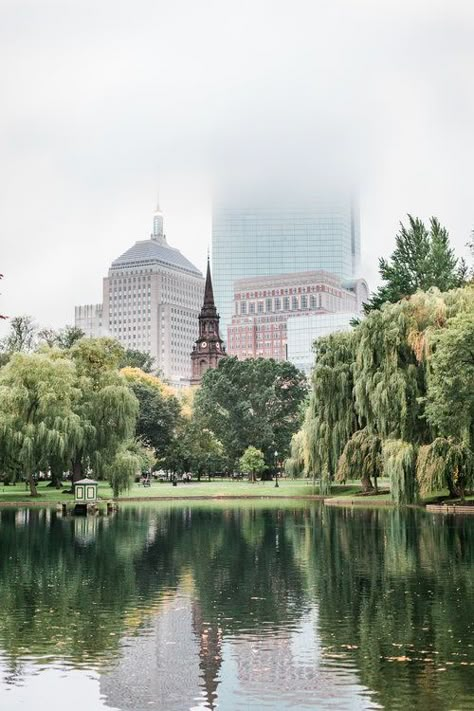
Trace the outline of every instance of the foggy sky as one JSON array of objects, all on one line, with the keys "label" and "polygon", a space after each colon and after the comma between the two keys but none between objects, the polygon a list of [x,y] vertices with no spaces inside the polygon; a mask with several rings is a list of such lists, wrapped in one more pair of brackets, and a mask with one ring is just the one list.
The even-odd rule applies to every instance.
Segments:
[{"label": "foggy sky", "polygon": [[433,213],[447,226],[460,255],[474,225],[474,4],[469,0],[292,0],[133,0],[0,0],[0,271],[6,276],[0,286],[0,311],[11,316],[31,313],[40,324],[58,327],[73,321],[75,304],[100,302],[103,279],[111,262],[138,239],[149,237],[158,188],[169,242],[203,269],[211,234],[211,196],[222,175],[267,170],[269,180],[276,175],[310,180],[312,169],[329,170],[331,163],[356,178],[361,206],[362,274],[376,287],[377,257],[390,253],[399,221],[408,211],[427,219]]}]

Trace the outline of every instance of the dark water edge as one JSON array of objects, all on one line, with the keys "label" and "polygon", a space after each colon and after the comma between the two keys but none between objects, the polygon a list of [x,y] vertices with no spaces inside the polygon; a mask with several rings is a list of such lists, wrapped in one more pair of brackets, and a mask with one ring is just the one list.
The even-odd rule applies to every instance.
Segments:
[{"label": "dark water edge", "polygon": [[169,504],[125,507],[111,518],[62,518],[52,509],[4,509],[0,510],[0,709],[7,711],[42,708],[134,711],[198,709],[244,710],[265,709],[474,709],[474,518],[458,516],[436,517],[417,510],[324,508],[318,502],[276,502],[265,503]]}]

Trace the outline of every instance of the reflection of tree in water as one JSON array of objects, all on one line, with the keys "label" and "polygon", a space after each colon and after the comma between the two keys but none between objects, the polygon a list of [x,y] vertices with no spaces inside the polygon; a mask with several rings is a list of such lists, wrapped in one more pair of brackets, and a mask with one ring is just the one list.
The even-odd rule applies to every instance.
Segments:
[{"label": "reflection of tree in water", "polygon": [[[282,516],[276,511],[263,512],[232,510],[171,509],[167,511],[148,509],[125,509],[113,518],[84,519],[62,518],[50,510],[32,509],[20,516],[12,508],[1,511],[0,560],[0,597],[2,608],[0,623],[0,642],[13,673],[19,660],[25,657],[62,658],[78,665],[93,665],[108,661],[117,650],[121,635],[135,625],[139,625],[161,597],[175,590],[184,574],[191,573],[199,606],[194,627],[198,638],[205,629],[216,638],[217,630],[256,629],[264,619],[278,623],[287,619],[289,600],[303,602],[301,575],[294,564],[291,548],[285,540]],[[298,606],[293,606],[291,614],[298,615]]]},{"label": "reflection of tree in water", "polygon": [[342,655],[354,662],[363,684],[377,692],[377,700],[386,708],[398,708],[406,704],[415,709],[467,708],[466,702],[474,693],[474,649],[472,645],[474,617],[474,558],[472,539],[474,521],[460,518],[450,522],[413,511],[381,510],[336,510],[326,507],[320,515],[308,515],[306,529],[293,532],[295,551],[308,573],[308,584],[314,588],[320,611],[319,629],[328,663],[339,663]]},{"label": "reflection of tree in water", "polygon": [[[121,655],[120,639],[133,634],[180,589],[188,596],[189,633],[193,638],[202,692],[210,709],[215,702],[224,641],[236,637],[250,640],[239,648],[248,652],[253,638],[297,628],[311,604],[319,607],[318,628],[327,667],[348,663],[386,709],[405,705],[417,709],[469,708],[465,700],[474,693],[473,642],[474,600],[472,519],[441,520],[412,511],[380,510],[339,510],[316,506],[279,509],[179,507],[165,509],[125,508],[114,517],[85,520],[58,517],[54,511],[35,509],[22,512],[6,509],[0,512],[0,649],[9,665],[10,683],[17,683],[24,658],[63,659],[74,665],[101,667]],[[258,650],[246,672],[252,679],[252,667],[266,666],[268,656],[259,661]],[[266,654],[278,655],[277,647],[268,646]],[[288,653],[282,641],[280,656]]]},{"label": "reflection of tree in water", "polygon": [[138,514],[111,518],[88,519],[94,529],[92,538],[84,532],[84,519],[63,519],[50,510],[30,509],[25,524],[17,522],[14,510],[2,510],[1,515],[0,556],[0,599],[2,607],[0,622],[0,644],[10,662],[26,656],[40,656],[69,659],[76,664],[100,662],[116,649],[127,615],[133,607],[141,606],[150,595],[155,599],[164,586],[175,584],[174,571],[166,562],[170,554],[169,547],[162,544],[163,554],[159,565],[154,569],[145,569],[137,565],[147,539],[148,519]]}]

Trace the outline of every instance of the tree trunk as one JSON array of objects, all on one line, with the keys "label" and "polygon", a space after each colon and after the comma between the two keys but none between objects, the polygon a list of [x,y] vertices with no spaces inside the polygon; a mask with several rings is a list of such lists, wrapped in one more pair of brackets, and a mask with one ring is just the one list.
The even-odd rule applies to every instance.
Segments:
[{"label": "tree trunk", "polygon": [[38,497],[38,493],[35,481],[34,480],[33,473],[29,473],[27,477],[28,485],[29,483],[30,493],[32,497]]},{"label": "tree trunk", "polygon": [[363,476],[361,479],[361,485],[364,493],[368,493],[375,490],[374,489],[371,480],[369,476]]},{"label": "tree trunk", "polygon": [[72,464],[72,482],[73,484],[83,478],[82,464],[80,459],[76,459]]}]

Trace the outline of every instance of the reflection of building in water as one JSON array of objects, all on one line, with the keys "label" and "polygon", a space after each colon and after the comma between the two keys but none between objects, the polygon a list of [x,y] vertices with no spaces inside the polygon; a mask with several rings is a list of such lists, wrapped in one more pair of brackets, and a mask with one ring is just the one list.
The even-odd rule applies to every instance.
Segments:
[{"label": "reflection of building in water", "polygon": [[[347,662],[346,668],[341,668],[341,660],[338,658],[338,668],[334,669],[323,657],[317,632],[317,614],[315,609],[302,618],[295,628],[278,631],[272,630],[264,636],[260,631],[256,636],[240,637],[237,644],[232,645],[229,656],[233,658],[238,679],[238,692],[245,700],[238,709],[258,709],[257,700],[265,699],[265,708],[319,708],[356,711],[375,707],[364,694],[364,688],[360,686],[356,674]],[[223,666],[226,674],[227,654]]]},{"label": "reflection of building in water", "polygon": [[175,596],[167,599],[149,625],[140,627],[139,636],[128,636],[123,639],[120,659],[109,672],[103,673],[100,678],[100,690],[106,707],[123,711],[208,711],[221,710],[255,711],[261,707],[268,709],[297,708],[326,708],[358,710],[376,708],[359,682],[356,672],[349,659],[341,663],[341,654],[336,654],[336,669],[329,659],[323,658],[317,633],[317,611],[306,614],[297,625],[278,630],[271,627],[265,630],[257,624],[254,630],[226,639],[219,625],[211,619],[206,619],[199,603],[181,586]]},{"label": "reflection of building in water", "polygon": [[76,516],[73,518],[74,530],[74,538],[77,543],[84,546],[94,542],[96,538],[98,527],[98,520],[96,516],[88,515],[84,516]]},{"label": "reflection of building in water", "polygon": [[219,681],[219,672],[222,662],[222,631],[218,624],[203,620],[202,610],[199,602],[193,601],[193,626],[195,634],[199,640],[200,673],[205,695],[206,708],[213,710],[216,708],[217,692]]},{"label": "reflection of building in water", "polygon": [[121,658],[112,670],[101,675],[100,688],[108,707],[119,708],[123,711],[138,711],[145,708],[154,711],[181,711],[185,709],[214,709],[218,683],[217,677],[221,661],[221,631],[204,620],[199,605],[191,598],[178,592],[177,596],[168,601],[146,630],[141,630],[141,637],[128,636],[123,640]]}]

